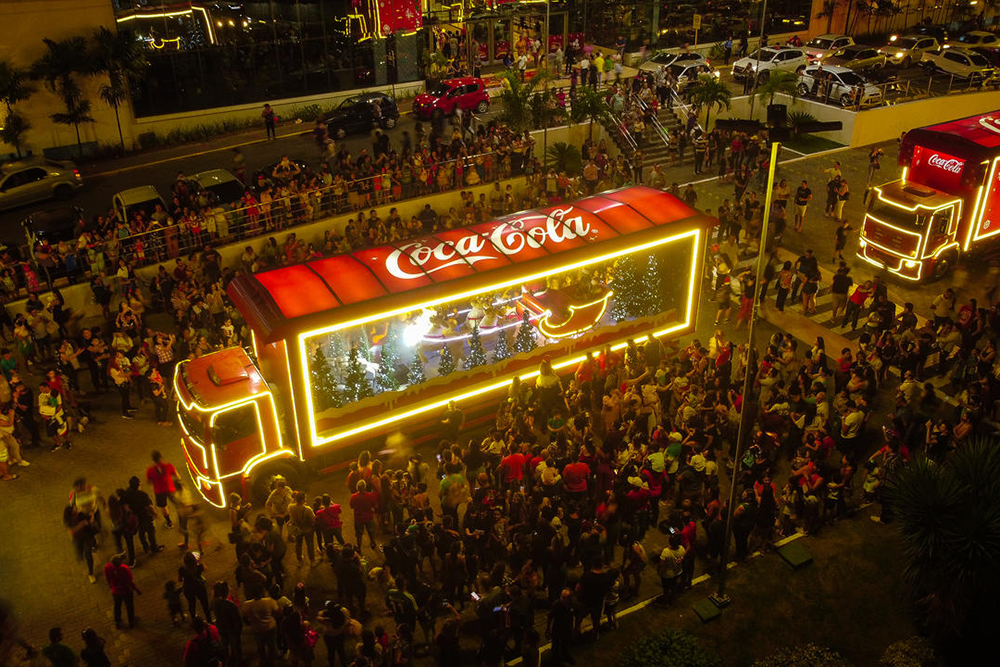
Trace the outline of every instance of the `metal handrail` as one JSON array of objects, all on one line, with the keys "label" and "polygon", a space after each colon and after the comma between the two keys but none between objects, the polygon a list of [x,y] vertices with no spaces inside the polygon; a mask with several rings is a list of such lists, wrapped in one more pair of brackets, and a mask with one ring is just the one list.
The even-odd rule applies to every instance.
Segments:
[{"label": "metal handrail", "polygon": [[614,111],[609,104],[607,113],[618,132],[626,142],[630,148],[633,155],[638,149],[638,145],[634,138],[622,119],[615,115]]},{"label": "metal handrail", "polygon": [[[669,139],[669,135],[665,129],[659,121],[656,113],[650,114],[652,124],[657,134],[666,147],[670,148]],[[637,102],[640,108],[644,110],[649,110],[649,106],[639,97],[637,97]]]}]

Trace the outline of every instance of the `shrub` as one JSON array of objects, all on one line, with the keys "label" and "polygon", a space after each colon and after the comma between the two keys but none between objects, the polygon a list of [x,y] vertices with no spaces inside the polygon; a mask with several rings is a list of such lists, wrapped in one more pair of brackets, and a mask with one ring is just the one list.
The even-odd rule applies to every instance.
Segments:
[{"label": "shrub", "polygon": [[694,637],[680,630],[670,629],[658,634],[642,639],[628,647],[623,653],[618,663],[618,667],[718,667],[722,664],[720,657],[702,647]]},{"label": "shrub", "polygon": [[835,652],[827,648],[811,644],[783,648],[770,656],[754,662],[752,667],[854,667],[851,663]]},{"label": "shrub", "polygon": [[813,123],[817,121],[816,117],[810,113],[802,111],[792,111],[787,114],[787,120],[790,128],[797,134],[800,132],[798,128],[807,123]]},{"label": "shrub", "polygon": [[879,667],[936,667],[939,663],[935,657],[933,648],[930,641],[925,638],[915,636],[908,639],[895,642],[888,647],[880,658]]}]

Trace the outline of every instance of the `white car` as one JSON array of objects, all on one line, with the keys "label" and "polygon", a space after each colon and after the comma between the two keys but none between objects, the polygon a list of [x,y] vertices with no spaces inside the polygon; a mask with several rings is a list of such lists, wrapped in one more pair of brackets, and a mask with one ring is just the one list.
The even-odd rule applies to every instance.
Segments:
[{"label": "white car", "polygon": [[751,55],[735,61],[732,68],[733,77],[738,80],[756,76],[761,83],[767,79],[771,70],[779,69],[795,72],[809,64],[809,59],[802,49],[782,47],[775,48],[767,47],[759,50]]},{"label": "white car", "polygon": [[829,34],[825,34],[812,38],[803,48],[807,56],[814,62],[825,58],[842,49],[855,43],[853,38],[845,35]]},{"label": "white car", "polygon": [[664,51],[660,51],[644,62],[639,67],[640,70],[652,72],[658,71],[661,66],[670,66],[676,64],[702,64],[710,66],[709,60],[700,54],[694,53],[671,53]]},{"label": "white car", "polygon": [[207,191],[215,198],[215,203],[223,206],[227,206],[240,201],[244,195],[247,189],[241,181],[228,171],[221,169],[214,169],[194,174],[187,179],[193,184],[192,192]]},{"label": "white car", "polygon": [[669,66],[668,69],[671,73],[677,82],[676,89],[678,93],[682,92],[690,85],[696,82],[700,76],[708,74],[719,78],[721,74],[718,69],[713,68],[706,62],[704,63],[676,63]]},{"label": "white car", "polygon": [[138,211],[142,211],[148,221],[158,203],[166,212],[166,204],[154,186],[139,186],[115,194],[112,199],[113,209],[119,220],[128,221]]},{"label": "white car", "polygon": [[956,78],[975,83],[986,81],[994,76],[994,68],[984,56],[968,50],[956,47],[942,48],[924,53],[922,65],[930,73],[939,72],[952,75]]},{"label": "white car", "polygon": [[52,198],[60,200],[69,199],[83,184],[82,178],[74,163],[67,161],[60,161],[35,157],[0,165],[0,211]]},{"label": "white car", "polygon": [[949,39],[945,44],[950,47],[969,48],[1000,48],[1000,37],[992,33],[985,31],[976,30],[964,34],[954,39]]},{"label": "white car", "polygon": [[845,107],[857,105],[857,90],[861,91],[860,106],[866,107],[879,105],[882,100],[882,92],[878,87],[869,83],[855,71],[845,67],[835,66],[811,65],[801,72],[799,78],[798,89],[801,96],[814,95],[819,96],[822,89],[820,83],[821,79],[825,77],[830,87],[828,96],[824,94],[824,99],[838,103]]},{"label": "white car", "polygon": [[924,52],[939,49],[940,45],[936,38],[917,34],[902,36],[890,41],[886,46],[880,48],[879,51],[887,56],[888,60],[887,64],[900,66],[904,69],[921,62]]}]

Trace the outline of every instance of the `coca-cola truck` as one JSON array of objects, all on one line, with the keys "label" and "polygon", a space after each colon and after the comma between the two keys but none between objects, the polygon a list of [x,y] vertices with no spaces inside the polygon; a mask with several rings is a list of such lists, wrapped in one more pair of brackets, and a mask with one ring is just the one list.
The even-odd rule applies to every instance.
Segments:
[{"label": "coca-cola truck", "polygon": [[1000,111],[911,130],[901,140],[898,162],[902,168],[902,178],[873,188],[859,240],[858,256],[870,263],[911,281],[943,277],[965,253],[991,248],[1000,230],[1000,115]]}]

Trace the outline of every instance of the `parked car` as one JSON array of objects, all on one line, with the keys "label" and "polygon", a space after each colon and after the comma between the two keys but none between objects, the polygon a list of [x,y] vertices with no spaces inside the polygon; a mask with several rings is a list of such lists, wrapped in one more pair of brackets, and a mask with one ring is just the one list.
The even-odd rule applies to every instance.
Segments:
[{"label": "parked car", "polygon": [[886,45],[878,50],[887,56],[887,64],[896,65],[904,69],[921,62],[924,52],[940,48],[938,41],[933,37],[916,34],[901,36],[891,41]]},{"label": "parked car", "polygon": [[413,103],[413,111],[416,118],[427,119],[439,115],[452,115],[457,107],[465,111],[474,111],[478,113],[484,113],[489,109],[490,99],[485,83],[482,79],[474,77],[463,77],[461,78],[443,80],[426,92],[416,96]]},{"label": "parked car", "polygon": [[639,69],[645,71],[655,72],[662,66],[669,66],[676,63],[694,63],[710,65],[710,61],[702,55],[697,53],[673,53],[661,50],[640,65]]},{"label": "parked car", "polygon": [[824,34],[813,38],[803,47],[808,57],[814,61],[825,59],[837,51],[855,43],[853,38],[845,35],[829,34]]},{"label": "parked car", "polygon": [[29,158],[0,166],[0,211],[53,198],[62,200],[69,199],[83,184],[82,176],[72,161],[59,161],[42,158]]},{"label": "parked car", "polygon": [[[330,136],[341,139],[352,133],[367,132],[372,129],[373,124],[378,124],[386,130],[395,127],[400,115],[395,101],[385,93],[375,92],[355,95],[346,99],[332,112],[325,119]],[[380,109],[379,118],[376,119],[375,105]]]},{"label": "parked car", "polygon": [[994,67],[995,73],[1000,72],[1000,49],[988,48],[980,48],[976,47],[968,49],[971,51],[982,56]]},{"label": "parked car", "polygon": [[922,65],[929,73],[939,72],[952,75],[956,78],[974,83],[980,83],[993,77],[994,71],[993,65],[984,57],[976,52],[956,47],[935,49],[924,54]]},{"label": "parked car", "polygon": [[677,83],[676,88],[678,93],[683,92],[688,86],[697,81],[699,76],[709,74],[719,78],[721,74],[718,69],[714,69],[707,63],[690,62],[676,63],[668,67],[668,71],[673,75]]},{"label": "parked car", "polygon": [[191,191],[196,193],[206,189],[215,199],[215,204],[224,205],[229,205],[240,201],[246,190],[244,184],[228,171],[221,169],[215,169],[197,173],[187,178],[192,185]]},{"label": "parked car", "polygon": [[949,32],[945,26],[937,25],[918,25],[913,27],[913,33],[936,38],[941,45],[947,42],[949,38]]},{"label": "parked car", "polygon": [[856,102],[856,91],[860,89],[861,93],[860,106],[874,106],[880,104],[882,100],[881,90],[867,81],[859,74],[851,69],[839,66],[811,65],[803,70],[799,77],[798,89],[801,96],[819,93],[821,77],[825,77],[831,87],[827,98],[832,102],[838,102],[843,106],[853,106]]},{"label": "parked car", "polygon": [[53,245],[61,241],[72,241],[85,226],[85,220],[83,211],[80,207],[64,204],[31,212],[22,223],[29,251],[32,255],[35,244],[46,240]]},{"label": "parked car", "polygon": [[802,49],[796,48],[776,47],[778,48],[762,48],[750,55],[734,62],[732,70],[733,77],[738,80],[743,80],[748,77],[756,76],[760,82],[765,81],[772,70],[779,69],[795,72],[810,63],[809,59]]},{"label": "parked car", "polygon": [[946,44],[947,46],[965,48],[987,48],[1000,49],[1000,37],[990,32],[979,30],[974,30],[963,34],[954,39],[949,39]]},{"label": "parked car", "polygon": [[884,67],[886,63],[886,55],[880,52],[875,47],[855,44],[844,48],[837,51],[823,61],[824,65],[841,66],[858,71],[862,71]]},{"label": "parked car", "polygon": [[142,211],[148,220],[154,211],[157,203],[167,210],[166,204],[154,186],[139,186],[116,193],[112,199],[113,210],[119,219],[125,221],[129,221],[136,211]]},{"label": "parked car", "polygon": [[250,185],[257,189],[273,186],[276,179],[274,175],[279,166],[282,166],[282,170],[278,171],[279,175],[284,171],[289,170],[294,174],[296,172],[305,173],[311,169],[305,161],[295,158],[288,158],[288,165],[287,169],[283,165],[284,159],[267,165],[256,171],[252,175]]}]

